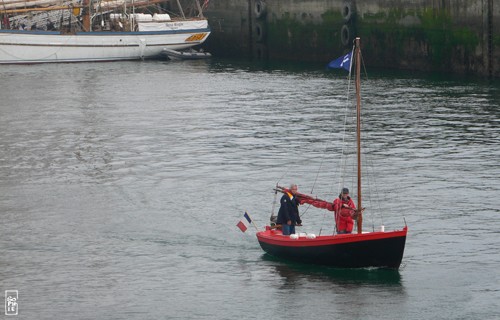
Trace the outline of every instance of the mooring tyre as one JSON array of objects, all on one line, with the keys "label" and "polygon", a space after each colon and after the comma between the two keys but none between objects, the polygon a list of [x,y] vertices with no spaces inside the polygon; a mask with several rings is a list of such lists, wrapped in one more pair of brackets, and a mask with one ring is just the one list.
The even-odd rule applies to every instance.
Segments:
[{"label": "mooring tyre", "polygon": [[350,29],[348,25],[343,25],[340,32],[341,39],[341,43],[345,46],[346,46],[350,45],[351,41],[351,33]]},{"label": "mooring tyre", "polygon": [[254,11],[256,19],[259,19],[265,17],[266,13],[267,13],[266,2],[260,0],[256,0],[254,6]]}]

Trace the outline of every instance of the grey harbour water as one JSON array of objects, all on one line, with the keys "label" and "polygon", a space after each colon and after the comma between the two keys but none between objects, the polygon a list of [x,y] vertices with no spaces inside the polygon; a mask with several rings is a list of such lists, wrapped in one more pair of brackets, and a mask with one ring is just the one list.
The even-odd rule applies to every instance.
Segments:
[{"label": "grey harbour water", "polygon": [[[375,164],[384,218],[373,223],[377,228],[382,222],[387,230],[402,228],[405,220],[410,228],[402,267],[397,271],[373,269],[343,270],[289,263],[264,255],[251,228],[244,234],[235,227],[246,209],[261,228],[269,218],[274,197],[273,188],[277,181],[285,185],[295,181],[305,193],[314,186],[317,194],[329,197],[339,159],[328,151],[338,151],[342,125],[339,115],[345,106],[345,73],[324,71],[322,66],[266,66],[214,59],[210,61],[165,62],[161,61],[15,66],[2,66],[0,119],[0,291],[19,290],[19,319],[332,319],[497,319],[500,315],[499,271],[500,189],[500,85],[496,82],[421,75],[371,73],[363,84],[365,137]],[[316,233],[331,229],[330,216],[315,208],[304,211],[302,231]],[[364,220],[368,229],[372,223],[369,214]],[[315,182],[319,167],[325,170]]]}]

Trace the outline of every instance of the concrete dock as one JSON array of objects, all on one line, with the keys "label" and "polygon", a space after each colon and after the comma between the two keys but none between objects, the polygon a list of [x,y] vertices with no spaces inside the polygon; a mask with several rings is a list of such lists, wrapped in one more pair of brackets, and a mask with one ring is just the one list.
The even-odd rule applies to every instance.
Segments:
[{"label": "concrete dock", "polygon": [[209,1],[204,13],[208,19],[213,32],[206,44],[209,51],[216,56],[231,56],[288,61],[327,62],[349,51],[354,37],[361,36],[364,61],[366,66],[397,69],[416,70],[478,75],[493,78],[500,78],[500,5],[492,0],[342,0],[218,0]]}]

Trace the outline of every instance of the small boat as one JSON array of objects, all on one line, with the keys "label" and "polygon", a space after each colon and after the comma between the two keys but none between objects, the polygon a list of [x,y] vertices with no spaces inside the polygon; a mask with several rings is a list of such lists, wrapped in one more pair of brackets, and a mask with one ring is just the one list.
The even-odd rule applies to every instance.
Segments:
[{"label": "small boat", "polygon": [[202,8],[197,0],[198,15],[187,18],[178,0],[178,12],[165,11],[160,4],[169,0],[115,0],[103,1],[85,0],[81,2],[73,1],[47,0],[24,1],[10,0],[1,0],[0,13],[3,17],[0,30],[0,64],[17,64],[130,60],[160,58],[164,49],[183,50],[202,44],[211,33],[207,19],[203,17]]},{"label": "small boat", "polygon": [[171,60],[191,60],[206,59],[211,57],[211,54],[209,52],[199,51],[192,49],[185,51],[179,51],[171,49],[165,48],[162,51],[162,55],[167,57]]},{"label": "small boat", "polygon": [[[363,211],[361,195],[361,138],[360,127],[361,121],[360,68],[361,64],[360,39],[356,37],[353,51],[345,56],[340,58],[339,67],[351,70],[351,66],[346,67],[343,63],[352,61],[351,56],[355,56],[356,106],[356,113],[357,169],[357,202],[356,219],[357,233],[347,234],[317,235],[303,233],[288,235],[284,235],[274,223],[274,212],[271,216],[271,224],[267,226],[264,231],[258,231],[256,235],[260,245],[265,252],[276,257],[293,261],[343,268],[363,268],[376,267],[398,269],[402,261],[408,228],[406,225],[399,230],[387,231],[382,226],[379,231],[363,232],[362,227],[362,219]],[[308,195],[298,193],[294,195],[303,203],[327,203],[327,202]],[[285,193],[291,191],[278,185],[275,191]]]},{"label": "small boat", "polygon": [[357,268],[378,267],[398,269],[401,263],[405,246],[407,231],[406,225],[402,230],[387,232],[382,231],[356,234],[344,234],[317,236],[301,233],[289,236],[283,236],[282,232],[267,226],[265,231],[258,232],[257,237],[262,249],[273,256],[293,261],[343,268]]}]

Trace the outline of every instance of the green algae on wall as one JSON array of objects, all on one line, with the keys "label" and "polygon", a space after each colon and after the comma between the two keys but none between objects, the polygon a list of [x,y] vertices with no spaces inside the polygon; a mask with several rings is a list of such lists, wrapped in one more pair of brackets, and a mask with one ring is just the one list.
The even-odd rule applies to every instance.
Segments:
[{"label": "green algae on wall", "polygon": [[[453,57],[466,61],[473,54],[475,49],[480,43],[478,34],[467,28],[459,26],[453,22],[451,15],[446,12],[434,10],[425,10],[421,11],[411,10],[392,9],[385,13],[380,12],[375,15],[364,16],[358,19],[358,25],[359,35],[364,38],[367,49],[371,52],[371,59],[377,65],[386,65],[391,60],[402,64],[402,57],[408,58],[407,64],[413,63],[412,58],[417,59],[428,58],[433,69],[442,69],[447,70],[452,69]],[[386,52],[391,50],[391,56]]]},{"label": "green algae on wall", "polygon": [[479,37],[470,30],[464,27],[458,27],[454,24],[450,15],[445,12],[439,12],[432,10],[425,10],[420,17],[422,20],[422,31],[424,39],[429,45],[433,66],[436,67],[442,65],[449,65],[449,60],[453,55],[454,50],[460,49],[467,55],[471,54],[475,48],[479,43]]},{"label": "green algae on wall", "polygon": [[[498,76],[500,37],[498,33],[498,10],[491,7],[494,0],[446,0],[438,1],[418,0],[398,1],[388,0],[366,1],[338,0],[285,0],[273,1],[267,0],[266,15],[257,17],[255,13],[255,1],[220,0],[213,3],[206,10],[213,32],[206,44],[215,55],[247,55],[251,58],[262,59],[314,62],[328,61],[350,49],[353,37],[362,37],[363,56],[367,66],[428,71],[487,74]],[[347,19],[345,8],[346,3],[351,5],[353,9]]]},{"label": "green algae on wall", "polygon": [[273,58],[281,58],[285,59],[289,58],[291,53],[295,58],[300,57],[305,60],[314,61],[327,57],[331,57],[332,51],[336,50],[340,45],[339,34],[343,22],[341,13],[337,10],[327,10],[321,16],[321,22],[314,21],[306,16],[298,15],[293,15],[286,13],[279,17],[274,16],[267,25],[267,35],[266,42],[273,53]]},{"label": "green algae on wall", "polygon": [[494,46],[500,46],[500,35],[498,36],[493,36],[493,38],[492,42]]}]

